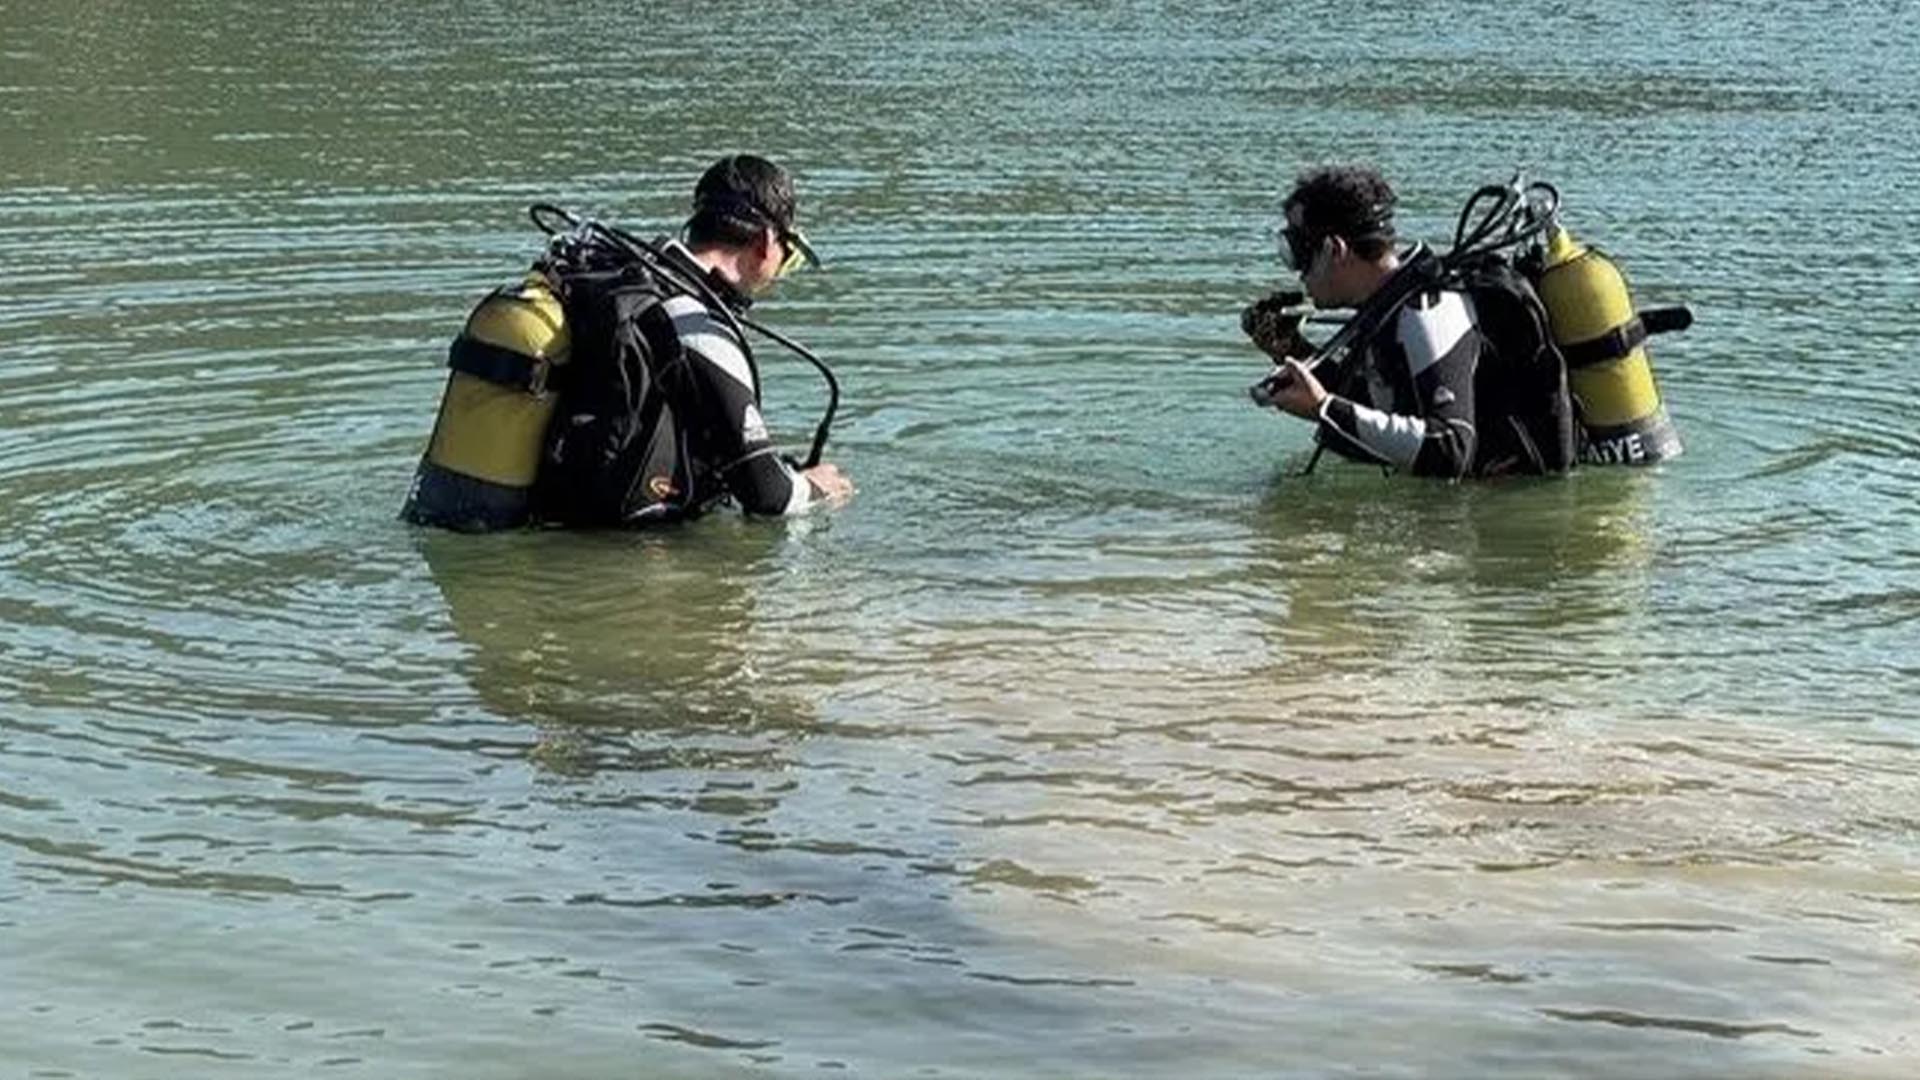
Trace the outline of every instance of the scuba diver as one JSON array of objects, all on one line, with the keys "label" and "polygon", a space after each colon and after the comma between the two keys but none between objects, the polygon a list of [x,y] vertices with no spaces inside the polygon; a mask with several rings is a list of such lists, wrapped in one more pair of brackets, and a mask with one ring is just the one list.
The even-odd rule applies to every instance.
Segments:
[{"label": "scuba diver", "polygon": [[[471,532],[536,524],[584,527],[618,527],[692,518],[729,499],[750,515],[792,515],[851,497],[853,485],[837,467],[819,460],[839,395],[830,370],[803,347],[746,318],[748,306],[787,273],[819,260],[795,224],[796,198],[787,170],[761,156],[738,153],[713,162],[696,184],[682,239],[648,240],[544,204],[531,208],[535,222],[552,236],[549,247],[520,284],[495,291],[475,308],[450,352],[450,375],[435,428],[401,516],[409,522]],[[745,332],[748,327],[812,361],[827,381],[831,399],[805,463],[780,456],[762,413],[759,372]]]},{"label": "scuba diver", "polygon": [[[1440,255],[1423,244],[1395,247],[1395,193],[1377,170],[1337,165],[1303,173],[1283,203],[1282,251],[1305,291],[1281,291],[1245,309],[1241,326],[1276,366],[1250,393],[1256,402],[1316,423],[1316,463],[1321,450],[1415,475],[1450,479],[1565,472],[1578,462],[1647,464],[1679,455],[1682,446],[1655,387],[1644,344],[1648,335],[1687,328],[1693,317],[1684,307],[1635,312],[1622,276],[1608,257],[1575,241],[1559,221],[1559,192],[1547,183],[1488,185],[1476,191],[1462,210],[1451,250]],[[1330,340],[1315,348],[1299,331],[1316,307],[1355,309]]]},{"label": "scuba diver", "polygon": [[1303,174],[1282,205],[1287,220],[1280,233],[1288,261],[1315,307],[1361,309],[1395,284],[1414,292],[1353,347],[1366,355],[1331,392],[1316,371],[1302,363],[1313,354],[1293,325],[1291,338],[1254,338],[1279,366],[1270,380],[1269,403],[1286,413],[1316,422],[1318,444],[1344,456],[1422,475],[1460,479],[1472,470],[1478,445],[1473,378],[1481,340],[1468,302],[1461,292],[1442,288],[1415,289],[1407,268],[1426,253],[1420,244],[1404,253],[1396,249],[1392,217],[1397,197],[1379,173],[1363,167],[1331,167]]}]

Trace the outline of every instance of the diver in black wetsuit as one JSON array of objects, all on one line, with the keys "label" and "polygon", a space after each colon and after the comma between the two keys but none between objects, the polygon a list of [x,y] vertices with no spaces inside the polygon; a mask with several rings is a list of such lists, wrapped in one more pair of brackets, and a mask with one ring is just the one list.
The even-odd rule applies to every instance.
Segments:
[{"label": "diver in black wetsuit", "polygon": [[[758,376],[733,328],[700,297],[684,294],[667,298],[662,304],[689,362],[697,413],[680,417],[690,436],[693,455],[747,513],[771,515],[796,514],[824,500],[846,498],[853,486],[835,465],[824,463],[798,470],[779,457],[760,409]],[[744,312],[754,297],[799,265],[816,261],[810,246],[794,225],[795,199],[791,179],[781,166],[752,154],[723,157],[710,167],[697,183],[684,241],[660,244],[664,255],[704,280],[714,295],[737,312]]]},{"label": "diver in black wetsuit", "polygon": [[[1420,475],[1458,479],[1474,473],[1477,448],[1474,377],[1482,343],[1467,296],[1455,290],[1420,287],[1352,346],[1358,362],[1343,365],[1338,373],[1307,368],[1297,334],[1287,341],[1257,340],[1279,366],[1269,384],[1268,402],[1280,410],[1317,423],[1316,441],[1342,456]],[[1362,167],[1332,167],[1304,173],[1284,202],[1286,223],[1281,232],[1290,265],[1299,273],[1305,291],[1320,308],[1358,308],[1355,319],[1366,319],[1368,300],[1397,293],[1396,278],[1428,255],[1422,245],[1398,250],[1392,220],[1396,197],[1379,173]]]}]

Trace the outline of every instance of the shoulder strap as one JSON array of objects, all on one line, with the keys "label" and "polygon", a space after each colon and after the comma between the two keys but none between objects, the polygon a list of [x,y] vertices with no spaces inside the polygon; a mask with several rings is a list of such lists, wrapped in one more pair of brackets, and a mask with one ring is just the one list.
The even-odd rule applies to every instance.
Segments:
[{"label": "shoulder strap", "polygon": [[[1337,389],[1347,384],[1363,346],[1374,338],[1389,319],[1397,313],[1413,295],[1441,281],[1444,271],[1443,261],[1422,243],[1412,251],[1397,272],[1326,342],[1302,363],[1325,385]],[[1325,449],[1324,443],[1316,442],[1315,448],[1301,475],[1311,475]]]},{"label": "shoulder strap", "polygon": [[1417,293],[1440,283],[1444,273],[1442,262],[1429,248],[1418,246],[1394,275],[1362,305],[1346,323],[1303,364],[1318,374],[1321,365],[1328,364],[1335,380],[1343,378],[1354,358],[1357,348],[1374,338],[1385,324]]}]

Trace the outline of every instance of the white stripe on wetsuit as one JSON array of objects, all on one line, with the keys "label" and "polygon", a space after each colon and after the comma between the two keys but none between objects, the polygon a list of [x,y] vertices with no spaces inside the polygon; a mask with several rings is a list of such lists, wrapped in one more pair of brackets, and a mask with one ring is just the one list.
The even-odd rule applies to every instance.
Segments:
[{"label": "white stripe on wetsuit", "polygon": [[1327,407],[1335,399],[1328,397],[1321,406],[1317,417],[1326,428],[1346,438],[1368,454],[1399,469],[1410,469],[1426,436],[1426,422],[1418,417],[1393,414],[1352,401],[1348,402],[1356,431],[1348,433],[1328,418]]},{"label": "white stripe on wetsuit", "polygon": [[1411,298],[1398,314],[1396,336],[1405,351],[1409,374],[1415,377],[1450,353],[1475,326],[1464,296],[1458,292],[1444,291],[1423,307],[1423,297]]},{"label": "white stripe on wetsuit", "polygon": [[711,314],[700,301],[691,296],[677,295],[666,299],[662,306],[672,320],[674,329],[684,348],[694,352],[727,374],[751,392],[754,388],[752,372],[745,356],[739,347],[715,322]]},{"label": "white stripe on wetsuit", "polygon": [[[666,299],[661,306],[671,318],[675,332],[685,350],[724,373],[746,391],[750,399],[755,393],[753,373],[745,354],[703,303],[691,296],[677,295]],[[812,484],[777,457],[776,448],[768,446],[722,466],[722,472],[728,472],[757,457],[771,456],[789,482],[789,496],[782,514],[791,515],[805,510],[813,500]],[[759,441],[744,438],[753,421],[744,415],[736,420],[744,441]],[[749,404],[754,419],[758,419],[758,408]],[[764,431],[764,420],[758,425]]]},{"label": "white stripe on wetsuit", "polygon": [[[1476,327],[1475,314],[1467,294],[1454,291],[1444,291],[1427,297],[1416,296],[1400,311],[1397,331],[1400,342],[1405,351],[1410,374],[1414,378],[1456,351]],[[1470,455],[1461,464],[1462,475],[1472,467],[1471,452],[1477,435],[1472,424],[1460,419],[1441,418],[1439,422],[1461,430]],[[1473,376],[1469,371],[1469,387]]]}]

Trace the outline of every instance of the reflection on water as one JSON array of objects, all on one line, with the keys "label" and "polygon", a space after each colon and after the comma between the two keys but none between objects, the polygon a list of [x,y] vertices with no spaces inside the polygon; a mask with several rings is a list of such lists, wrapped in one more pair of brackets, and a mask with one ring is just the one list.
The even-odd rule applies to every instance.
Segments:
[{"label": "reflection on water", "polygon": [[[462,665],[474,691],[494,714],[535,725],[540,733],[534,761],[567,774],[593,770],[597,763],[628,768],[634,738],[672,744],[676,757],[694,758],[686,744],[705,735],[760,737],[783,740],[805,736],[806,705],[760,683],[753,648],[753,591],[781,537],[778,531],[716,523],[694,526],[717,545],[675,543],[671,532],[638,536],[536,532],[481,538],[422,531],[416,538],[456,638],[467,649]],[[746,763],[777,769],[779,761],[762,756]]]},{"label": "reflection on water", "polygon": [[[1721,12],[1709,42],[1692,10],[1616,6],[1506,18],[1454,3],[1254,11],[978,4],[641,8],[601,3],[536,17],[444,3],[258,16],[223,0],[49,6],[0,33],[0,249],[21,282],[0,314],[0,1047],[25,1075],[1098,1075],[1909,1075],[1915,1063],[1917,652],[1912,266],[1886,251],[1920,207],[1900,183],[1920,160],[1909,22],[1851,9]],[[829,271],[789,280],[761,313],[832,360],[848,392],[834,447],[862,490],[846,510],[792,524],[716,518],[660,535],[444,537],[392,520],[433,417],[446,341],[475,298],[533,255],[524,204],[550,198],[647,231],[671,224],[712,155],[758,148],[793,164]],[[1409,231],[1439,239],[1467,191],[1524,163],[1563,188],[1572,226],[1616,255],[1647,303],[1690,302],[1701,321],[1654,356],[1689,454],[1663,469],[1447,488],[1328,462],[1303,479],[1304,431],[1246,406],[1257,363],[1232,326],[1241,302],[1273,285],[1272,214],[1297,164],[1358,156],[1400,179]],[[764,372],[775,430],[803,435],[821,404],[811,371],[770,355]],[[715,78],[713,42],[765,81]]]},{"label": "reflection on water", "polygon": [[[417,540],[457,638],[471,648],[472,679],[479,694],[505,714],[537,721],[584,724],[651,720],[637,704],[661,706],[664,725],[715,710],[708,701],[743,691],[746,640],[751,622],[750,584],[755,575],[754,558],[738,548],[721,553],[674,545],[668,536],[532,532],[475,539],[422,530]],[[621,709],[626,711],[599,715],[594,708]]]},{"label": "reflection on water", "polygon": [[1632,650],[1652,618],[1654,542],[1651,496],[1660,478],[1651,473],[1590,470],[1569,478],[1491,483],[1461,490],[1428,486],[1409,491],[1369,469],[1337,468],[1305,477],[1290,473],[1275,479],[1259,511],[1271,526],[1248,576],[1248,586],[1285,597],[1287,611],[1275,628],[1277,652],[1303,669],[1361,673],[1382,663],[1425,672],[1444,689],[1427,706],[1448,712],[1489,698],[1512,705],[1552,702],[1588,673],[1632,664]]}]

